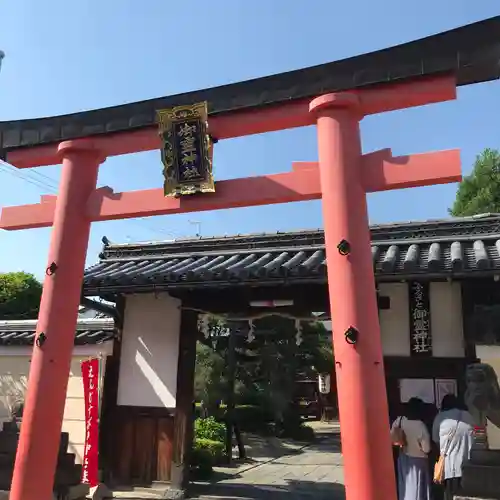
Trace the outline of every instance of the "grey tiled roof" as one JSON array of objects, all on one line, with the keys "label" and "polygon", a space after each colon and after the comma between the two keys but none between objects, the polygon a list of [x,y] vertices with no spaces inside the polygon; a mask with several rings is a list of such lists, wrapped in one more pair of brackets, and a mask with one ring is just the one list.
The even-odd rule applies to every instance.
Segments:
[{"label": "grey tiled roof", "polygon": [[[80,345],[99,344],[114,338],[114,323],[112,319],[85,319],[78,321],[77,328],[75,334],[75,345]],[[32,345],[34,340],[36,326],[37,320],[18,320],[8,321],[2,320],[0,323],[0,346],[13,345]]]},{"label": "grey tiled roof", "polygon": [[[188,239],[154,243],[113,245],[106,241],[99,263],[86,271],[84,285],[86,293],[107,291],[112,292],[167,288],[230,285],[243,282],[256,283],[275,283],[306,281],[326,282],[326,264],[323,230],[308,230],[294,232],[270,234]],[[500,272],[500,216],[495,214],[466,218],[371,226],[373,262],[378,280],[400,279],[413,276],[457,276]]]}]

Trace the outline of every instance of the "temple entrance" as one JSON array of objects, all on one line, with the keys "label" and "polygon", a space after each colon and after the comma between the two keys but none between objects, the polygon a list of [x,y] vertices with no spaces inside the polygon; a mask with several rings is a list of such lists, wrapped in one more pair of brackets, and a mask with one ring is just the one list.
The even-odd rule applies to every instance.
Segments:
[{"label": "temple entrance", "polygon": [[[166,353],[176,349],[169,347],[170,323],[176,314],[181,314],[181,339],[194,336],[199,348],[217,362],[210,387],[201,384],[209,374],[196,371],[194,383],[180,378],[181,361],[192,356],[194,344],[186,345],[185,357],[179,358],[177,384],[184,384],[182,392],[190,402],[196,404],[196,415],[216,416],[224,425],[229,419],[233,431],[303,439],[296,433],[309,432],[300,425],[302,420],[319,418],[322,401],[332,401],[329,411],[334,420],[336,415],[335,383],[330,383],[330,390],[320,396],[318,376],[333,371],[331,333],[324,325],[329,300],[324,266],[308,268],[308,255],[318,251],[312,248],[304,253],[302,260],[296,259],[297,268],[293,275],[289,265],[288,285],[272,284],[273,275],[265,276],[258,267],[254,271],[261,278],[244,286],[230,286],[208,276],[203,286],[195,266],[180,282],[173,273],[168,278],[143,264],[152,261],[157,269],[189,262],[194,251],[201,266],[209,259],[216,262],[243,261],[253,252],[263,256],[276,251],[268,245],[268,237],[246,237],[148,245],[147,253],[137,245],[104,245],[100,264],[87,270],[84,281],[84,293],[89,296],[98,295],[124,309],[119,315],[123,320],[113,354],[108,365],[105,393],[105,418],[103,423],[105,476],[114,484],[148,484],[171,479],[171,472],[173,434],[166,434],[166,451],[159,444],[159,427],[163,421],[174,434],[173,420],[175,400],[162,410],[155,394],[147,395],[149,390],[144,384],[144,370],[136,375],[126,372],[125,366],[132,370],[138,356],[147,358],[149,367],[167,386],[174,377],[164,370]],[[321,232],[279,236],[279,249],[289,248],[290,259],[311,242],[319,242]],[[142,273],[149,273],[152,287],[144,289]],[[232,447],[237,445],[234,432],[225,454],[232,456]],[[164,309],[173,299],[178,304],[176,313]],[[167,288],[161,293],[153,283],[161,279]],[[143,348],[137,350],[135,342],[139,335]],[[169,465],[161,472],[158,467],[162,460]],[[136,254],[142,257],[131,262],[128,256]],[[119,281],[112,277],[117,270],[121,277]],[[157,257],[173,254],[174,259]],[[121,268],[130,271],[122,275]]]}]

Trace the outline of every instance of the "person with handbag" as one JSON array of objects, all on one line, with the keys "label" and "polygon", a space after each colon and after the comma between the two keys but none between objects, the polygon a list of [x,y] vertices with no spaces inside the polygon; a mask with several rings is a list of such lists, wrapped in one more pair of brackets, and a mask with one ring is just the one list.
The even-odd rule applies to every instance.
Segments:
[{"label": "person with handbag", "polygon": [[463,464],[469,457],[472,444],[473,419],[469,412],[465,410],[456,396],[452,394],[448,394],[443,397],[440,413],[434,419],[432,434],[433,440],[439,445],[440,455],[434,471],[434,482],[444,486],[444,500],[452,500],[460,491]]},{"label": "person with handbag", "polygon": [[429,466],[427,456],[431,449],[431,442],[429,433],[422,417],[423,403],[419,398],[411,398],[406,406],[405,416],[398,417],[394,422],[391,429],[391,437],[393,445],[399,448],[397,463],[398,491],[398,500],[431,500]]}]

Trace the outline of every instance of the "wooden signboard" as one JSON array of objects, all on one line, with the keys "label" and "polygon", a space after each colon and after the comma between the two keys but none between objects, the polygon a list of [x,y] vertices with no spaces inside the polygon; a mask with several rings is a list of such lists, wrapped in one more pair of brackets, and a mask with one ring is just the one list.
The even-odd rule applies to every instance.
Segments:
[{"label": "wooden signboard", "polygon": [[429,283],[416,281],[409,282],[410,325],[410,336],[411,356],[418,357],[432,357],[432,339],[430,311]]},{"label": "wooden signboard", "polygon": [[212,141],[208,133],[208,119],[207,102],[186,106],[181,106],[157,111],[157,115],[162,143],[162,161],[164,165],[164,190],[165,196],[179,196],[200,193],[215,192],[215,187],[212,172]]}]

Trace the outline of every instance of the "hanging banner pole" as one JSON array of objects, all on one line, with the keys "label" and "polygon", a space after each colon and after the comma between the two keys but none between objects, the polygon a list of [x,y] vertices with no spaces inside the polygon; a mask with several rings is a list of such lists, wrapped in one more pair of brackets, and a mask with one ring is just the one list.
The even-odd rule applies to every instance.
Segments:
[{"label": "hanging banner pole", "polygon": [[92,487],[99,485],[98,468],[98,433],[99,427],[98,423],[99,415],[99,359],[95,358],[81,362],[81,367],[84,390],[85,406],[85,445],[82,468],[82,477],[81,482]]}]

